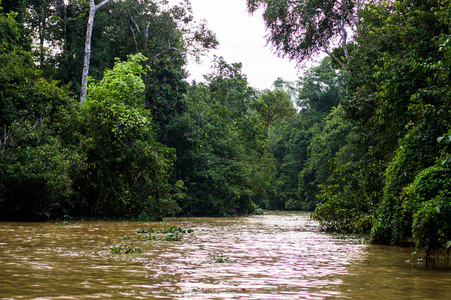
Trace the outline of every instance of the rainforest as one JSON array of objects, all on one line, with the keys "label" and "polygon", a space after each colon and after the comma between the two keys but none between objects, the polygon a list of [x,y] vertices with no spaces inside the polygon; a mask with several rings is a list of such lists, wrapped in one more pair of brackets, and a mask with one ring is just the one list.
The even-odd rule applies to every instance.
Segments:
[{"label": "rainforest", "polygon": [[206,24],[195,20],[188,0],[172,5],[162,0],[70,0],[1,0],[0,8],[0,219],[4,221],[34,221],[87,219],[160,221],[167,217],[221,217],[258,214],[265,210],[310,211],[325,232],[369,234],[373,244],[412,245],[425,250],[431,265],[439,255],[449,253],[451,244],[451,0],[384,1],[336,0],[308,1],[246,0],[249,13],[261,12],[268,32],[267,38],[276,53],[300,64],[316,56],[318,63],[305,70],[296,82],[276,77],[273,86],[261,91],[249,85],[240,62],[228,62],[218,56],[204,82],[187,82],[187,58],[199,59],[220,42]]}]

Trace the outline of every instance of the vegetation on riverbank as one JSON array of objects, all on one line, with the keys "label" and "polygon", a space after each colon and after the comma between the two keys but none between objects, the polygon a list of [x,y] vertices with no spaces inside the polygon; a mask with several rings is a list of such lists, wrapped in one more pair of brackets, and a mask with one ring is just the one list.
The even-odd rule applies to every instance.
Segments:
[{"label": "vegetation on riverbank", "polygon": [[447,0],[363,3],[359,1],[294,2],[270,0],[248,0],[249,11],[263,9],[269,40],[280,54],[302,62],[320,52],[329,54],[294,83],[277,79],[272,90],[258,91],[249,86],[239,63],[228,63],[219,57],[204,83],[187,83],[184,67],[188,57],[198,57],[218,44],[214,34],[202,23],[195,23],[188,0],[172,7],[161,1],[112,1],[97,11],[92,39],[91,65],[87,96],[82,105],[78,99],[89,5],[87,1],[30,0],[10,1],[3,0],[0,21],[0,217],[4,220],[39,220],[76,217],[160,220],[166,216],[222,216],[251,213],[259,209],[314,210],[314,216],[326,230],[342,232],[371,232],[372,242],[403,246],[410,237],[432,257],[441,251],[449,252],[451,237],[450,151],[451,133],[450,81],[451,59],[450,27],[451,2]]}]

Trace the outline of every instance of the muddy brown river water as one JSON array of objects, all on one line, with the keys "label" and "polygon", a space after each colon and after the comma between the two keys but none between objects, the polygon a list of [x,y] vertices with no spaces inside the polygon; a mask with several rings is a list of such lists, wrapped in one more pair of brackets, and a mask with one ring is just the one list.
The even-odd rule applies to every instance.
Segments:
[{"label": "muddy brown river water", "polygon": [[[318,231],[318,224],[310,219],[308,213],[270,213],[265,215],[233,218],[192,218],[174,219],[166,223],[114,222],[71,222],[65,225],[50,223],[0,223],[0,299],[451,299],[451,272],[449,268],[427,268],[415,258],[410,257],[413,249],[363,244],[362,239],[326,234]],[[139,240],[137,230],[143,228],[163,229],[173,225],[195,231],[185,235],[181,242]],[[110,248],[123,242],[140,248],[145,252],[138,254],[112,254]],[[123,240],[126,235],[131,240]]]}]

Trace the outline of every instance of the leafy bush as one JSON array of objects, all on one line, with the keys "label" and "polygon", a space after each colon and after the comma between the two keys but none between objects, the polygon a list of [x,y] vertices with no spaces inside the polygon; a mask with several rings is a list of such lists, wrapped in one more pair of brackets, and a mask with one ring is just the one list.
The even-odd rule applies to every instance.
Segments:
[{"label": "leafy bush", "polygon": [[[427,259],[433,260],[440,250],[445,249],[451,240],[451,183],[450,179],[451,175],[451,166],[448,164],[444,165],[435,165],[422,171],[415,179],[413,183],[406,189],[406,196],[408,200],[402,208],[406,211],[413,211],[412,222],[412,234],[415,240],[416,246],[425,248],[427,252]],[[432,261],[432,265],[439,262]]]},{"label": "leafy bush", "polygon": [[88,168],[78,182],[78,195],[85,205],[85,213],[103,217],[137,217],[145,213],[148,218],[159,219],[166,215],[176,213],[178,208],[174,198],[169,195],[174,189],[168,182],[175,156],[173,150],[157,142],[152,129],[152,122],[149,111],[144,109],[143,99],[144,85],[141,76],[145,69],[139,63],[147,59],[140,54],[130,56],[128,61],[124,62],[117,61],[114,68],[105,72],[104,78],[100,82],[91,84],[82,111],[82,118],[84,125],[84,134],[90,142],[87,149],[87,162]]},{"label": "leafy bush", "polygon": [[434,149],[436,148],[436,143],[432,133],[425,134],[427,128],[417,126],[411,130],[402,141],[386,171],[385,177],[386,177],[382,200],[379,205],[374,225],[371,232],[373,242],[378,243],[397,245],[401,245],[406,242],[407,238],[411,236],[411,232],[413,211],[406,210],[404,203],[406,201],[404,189],[412,183],[418,173],[422,170],[434,164],[437,153]]},{"label": "leafy bush", "polygon": [[358,233],[367,232],[371,227],[373,219],[372,215],[373,209],[373,200],[378,195],[369,195],[368,197],[364,188],[360,183],[356,176],[359,172],[358,164],[348,163],[332,174],[331,183],[320,186],[322,192],[318,195],[319,201],[313,214],[314,219],[319,221],[324,230],[333,232],[348,233]]}]

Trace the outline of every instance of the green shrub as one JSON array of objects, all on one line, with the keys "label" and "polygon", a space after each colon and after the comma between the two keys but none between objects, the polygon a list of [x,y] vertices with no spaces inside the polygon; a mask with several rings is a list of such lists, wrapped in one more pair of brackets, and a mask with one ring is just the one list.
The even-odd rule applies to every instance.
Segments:
[{"label": "green shrub", "polygon": [[[408,199],[403,207],[405,211],[413,211],[412,222],[412,234],[415,240],[416,247],[426,249],[427,260],[430,261],[436,257],[439,251],[445,249],[451,240],[451,169],[449,165],[436,165],[422,171],[416,178],[414,182],[406,189],[406,196]],[[432,265],[438,263],[432,260]]]}]

